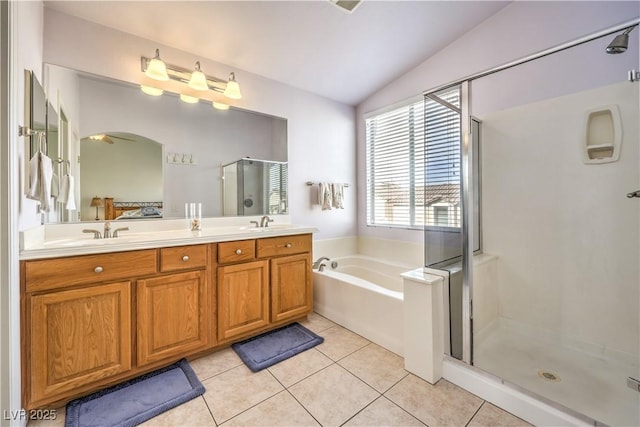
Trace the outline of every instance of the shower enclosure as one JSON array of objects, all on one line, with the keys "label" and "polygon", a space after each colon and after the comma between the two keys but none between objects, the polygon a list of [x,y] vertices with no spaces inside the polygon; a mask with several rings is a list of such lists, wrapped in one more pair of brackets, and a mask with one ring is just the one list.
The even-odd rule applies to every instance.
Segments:
[{"label": "shower enclosure", "polygon": [[286,162],[281,162],[244,158],[222,166],[222,182],[223,216],[239,216],[284,214],[288,213],[287,185],[288,181],[288,166]]},{"label": "shower enclosure", "polygon": [[[461,224],[440,229],[427,222],[425,237],[425,266],[450,272],[448,292],[450,340],[447,347],[451,356],[478,367],[509,385],[587,421],[616,425],[640,425],[640,393],[626,385],[640,378],[640,321],[638,306],[640,299],[640,201],[632,193],[640,188],[640,83],[628,81],[629,70],[639,68],[637,28],[627,33],[629,49],[621,55],[607,55],[607,47],[613,36],[627,28],[623,27],[563,47],[426,94],[425,98],[426,148],[425,192],[438,187],[428,181],[440,167],[448,170],[450,187],[459,192]],[[449,155],[447,163],[428,150],[436,146],[439,137],[458,144],[457,157]],[[429,127],[438,128],[437,117],[448,117],[448,135],[429,133]],[[425,197],[425,212],[435,212],[428,204],[433,198]],[[445,99],[450,92],[457,92],[461,99]]]}]

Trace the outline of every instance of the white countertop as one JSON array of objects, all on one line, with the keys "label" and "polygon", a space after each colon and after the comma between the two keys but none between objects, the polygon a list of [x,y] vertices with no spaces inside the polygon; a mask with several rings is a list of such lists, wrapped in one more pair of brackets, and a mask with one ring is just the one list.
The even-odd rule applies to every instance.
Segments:
[{"label": "white countertop", "polygon": [[188,229],[185,220],[125,221],[111,221],[111,230],[122,227],[129,227],[129,231],[121,231],[118,238],[94,239],[92,234],[83,233],[82,229],[94,229],[103,232],[104,221],[67,224],[49,224],[22,232],[20,242],[20,260],[28,260],[66,256],[104,253],[218,242],[313,233],[317,231],[316,227],[288,224],[288,216],[272,216],[276,220],[267,227],[256,228],[255,225],[248,223],[255,217],[227,218],[206,218],[202,220],[202,231],[192,231]]}]

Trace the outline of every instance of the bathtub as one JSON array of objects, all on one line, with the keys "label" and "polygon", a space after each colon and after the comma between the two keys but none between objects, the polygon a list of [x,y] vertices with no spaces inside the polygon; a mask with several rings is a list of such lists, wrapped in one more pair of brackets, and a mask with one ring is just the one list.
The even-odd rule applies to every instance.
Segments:
[{"label": "bathtub", "polygon": [[[403,291],[403,281],[400,274],[413,268],[409,266],[397,264],[362,255],[354,255],[332,259],[323,263],[328,264],[323,271],[313,270],[314,302],[314,310],[319,314],[341,325],[383,347],[399,355],[403,356],[404,338]],[[337,262],[337,268],[331,268],[331,262]]]}]

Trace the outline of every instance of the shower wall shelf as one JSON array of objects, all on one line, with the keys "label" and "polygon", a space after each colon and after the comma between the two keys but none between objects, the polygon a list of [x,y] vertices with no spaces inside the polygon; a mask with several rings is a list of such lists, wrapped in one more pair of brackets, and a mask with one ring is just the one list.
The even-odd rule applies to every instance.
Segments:
[{"label": "shower wall shelf", "polygon": [[585,126],[582,144],[583,154],[583,160],[585,164],[600,164],[618,161],[620,154],[620,148],[622,140],[622,129],[619,109],[617,105],[609,105],[607,106],[599,107],[589,110],[585,114]]}]

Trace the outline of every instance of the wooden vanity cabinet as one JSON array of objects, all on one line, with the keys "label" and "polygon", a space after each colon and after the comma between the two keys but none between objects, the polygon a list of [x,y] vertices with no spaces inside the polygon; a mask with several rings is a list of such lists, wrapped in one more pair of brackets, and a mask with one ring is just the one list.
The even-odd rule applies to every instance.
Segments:
[{"label": "wooden vanity cabinet", "polygon": [[29,394],[27,408],[37,407],[50,402],[81,387],[127,371],[131,369],[131,282],[125,281],[101,285],[35,295],[28,299],[31,329],[29,344],[30,352],[26,355],[29,382],[25,384]]},{"label": "wooden vanity cabinet", "polygon": [[154,274],[157,270],[157,258],[156,249],[109,254],[80,256],[22,262],[23,287],[22,302],[23,336],[23,376],[25,409],[44,406],[128,372],[132,369],[132,329],[133,319],[132,302],[133,286],[132,274]]},{"label": "wooden vanity cabinet", "polygon": [[311,259],[312,241],[310,234],[259,239],[257,243],[257,257],[270,257],[271,315],[271,322],[279,322],[301,317],[311,312],[313,307],[313,296]]},{"label": "wooden vanity cabinet", "polygon": [[223,342],[247,335],[254,331],[262,329],[269,324],[269,264],[266,260],[255,261],[255,240],[244,240],[242,241],[224,242],[218,244],[217,293],[217,307],[218,311],[217,336],[219,342]]},{"label": "wooden vanity cabinet", "polygon": [[223,342],[246,336],[264,329],[270,325],[278,326],[290,319],[299,318],[311,312],[313,302],[311,272],[311,235],[307,234],[222,243],[218,244],[218,261],[221,265],[217,268],[218,332],[218,341]]},{"label": "wooden vanity cabinet", "polygon": [[21,261],[22,353],[23,407],[29,409],[63,404],[74,398],[134,377],[185,357],[200,354],[275,328],[302,317],[312,311],[311,256],[311,235],[307,234],[110,253]]},{"label": "wooden vanity cabinet", "polygon": [[208,284],[206,271],[208,256],[208,245],[194,245],[160,249],[160,271],[171,273],[137,280],[136,325],[137,337],[137,365],[142,366],[164,360],[168,360],[205,349],[208,343],[210,318]]}]

